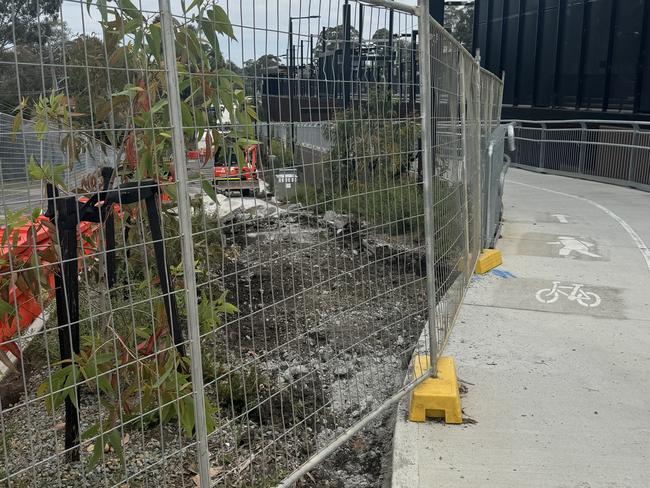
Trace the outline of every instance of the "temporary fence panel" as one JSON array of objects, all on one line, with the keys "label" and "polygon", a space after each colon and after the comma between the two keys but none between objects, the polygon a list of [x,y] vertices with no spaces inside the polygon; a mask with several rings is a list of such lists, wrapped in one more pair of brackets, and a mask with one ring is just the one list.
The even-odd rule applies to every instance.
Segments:
[{"label": "temporary fence panel", "polygon": [[[510,139],[508,131],[513,131],[512,126],[502,125],[490,135],[483,165],[485,176],[483,180],[485,184],[485,190],[483,194],[484,221],[483,226],[483,248],[494,248],[499,237],[503,214],[503,195],[506,174],[509,164],[505,156],[505,147],[506,139]],[[515,140],[511,139],[511,143]]]},{"label": "temporary fence panel", "polygon": [[[430,376],[449,336],[482,246],[485,179],[482,152],[499,119],[502,84],[429,16],[424,4],[417,8],[386,1],[331,3],[296,0],[287,6],[276,0],[257,10],[238,2],[116,2],[64,0],[41,7],[36,15],[10,0],[14,28],[0,49],[2,110],[20,122],[0,125],[0,141],[15,140],[23,147],[0,159],[2,172],[2,210],[0,280],[0,482],[13,486],[290,486],[427,377],[403,379],[423,329],[430,332],[417,351],[431,357]],[[271,194],[281,175],[292,176],[281,201]],[[332,474],[323,468],[304,481],[322,487]]]}]

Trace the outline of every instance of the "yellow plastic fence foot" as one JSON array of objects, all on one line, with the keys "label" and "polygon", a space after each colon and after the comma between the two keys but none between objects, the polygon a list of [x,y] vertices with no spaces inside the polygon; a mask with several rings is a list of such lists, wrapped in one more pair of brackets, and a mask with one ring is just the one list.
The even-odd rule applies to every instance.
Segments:
[{"label": "yellow plastic fence foot", "polygon": [[[452,357],[439,357],[437,367],[437,378],[427,378],[412,391],[409,412],[409,420],[415,422],[423,422],[428,418],[443,418],[447,424],[462,424],[461,403],[454,361]],[[428,355],[417,355],[414,359],[414,372],[416,378],[422,376],[428,369],[430,364]]]},{"label": "yellow plastic fence foot", "polygon": [[480,255],[477,262],[476,269],[476,273],[482,274],[486,273],[492,269],[502,264],[502,255],[500,251],[495,249],[484,249]]}]

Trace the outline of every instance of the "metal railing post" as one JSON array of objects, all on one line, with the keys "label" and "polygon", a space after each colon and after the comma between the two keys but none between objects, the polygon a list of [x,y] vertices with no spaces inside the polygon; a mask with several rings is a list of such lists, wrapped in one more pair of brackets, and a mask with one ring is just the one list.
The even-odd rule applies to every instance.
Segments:
[{"label": "metal railing post", "polygon": [[420,82],[420,102],[422,141],[424,218],[428,307],[428,324],[430,365],[433,377],[437,376],[437,340],[435,315],[436,311],[435,258],[435,238],[433,172],[433,110],[431,93],[432,89],[431,56],[431,28],[427,0],[418,0],[418,25],[420,40],[419,46]]},{"label": "metal railing post", "polygon": [[198,472],[201,488],[206,488],[210,485],[209,468],[209,460],[202,363],[196,279],[194,267],[195,262],[191,218],[191,213],[184,139],[181,111],[181,105],[174,34],[173,19],[169,0],[159,0],[161,19],[163,50],[164,54],[172,139],[173,156],[177,186],[178,217],[181,234],[181,246],[188,325],[191,375],[194,405],[195,431],[196,431]]},{"label": "metal railing post", "polygon": [[580,141],[579,153],[578,170],[578,174],[582,174],[584,170],[584,166],[586,147],[586,123],[580,123],[581,130]]},{"label": "metal railing post", "polygon": [[546,142],[545,144],[546,136],[546,125],[545,123],[541,123],[542,130],[541,134],[540,143],[539,168],[544,170],[545,166],[545,162]]},{"label": "metal railing post", "polygon": [[634,176],[636,173],[636,169],[638,157],[639,135],[639,124],[633,124],[633,129],[632,148],[630,158],[628,173],[628,181],[633,187],[635,183]]}]

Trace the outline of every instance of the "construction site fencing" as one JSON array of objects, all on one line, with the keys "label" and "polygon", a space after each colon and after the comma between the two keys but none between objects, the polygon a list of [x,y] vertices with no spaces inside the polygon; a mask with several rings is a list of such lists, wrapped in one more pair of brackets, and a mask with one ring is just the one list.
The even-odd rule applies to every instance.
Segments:
[{"label": "construction site fencing", "polygon": [[[11,207],[13,202],[26,202],[29,187],[29,165],[31,158],[35,161],[49,161],[56,165],[63,165],[64,169],[60,175],[66,186],[74,186],[87,174],[108,164],[112,165],[114,156],[111,148],[91,137],[84,138],[80,143],[84,145],[83,153],[69,164],[67,153],[61,147],[66,144],[66,132],[52,126],[40,135],[33,122],[10,114],[0,113],[0,182],[3,199],[1,205]],[[35,204],[39,203],[42,193],[40,185],[33,185],[32,199]]]},{"label": "construction site fencing", "polygon": [[[0,311],[0,484],[11,486],[280,486],[348,483],[354,476],[329,456],[436,371],[437,359],[446,345],[483,244],[485,213],[496,200],[482,196],[499,171],[484,171],[484,155],[499,124],[502,84],[429,16],[426,3],[416,7],[378,0],[359,2],[270,1],[253,9],[240,2],[64,0],[38,3],[12,1],[0,13],[11,27],[0,45],[1,148]],[[408,377],[408,364],[422,360],[424,376]],[[301,76],[314,79],[295,88]],[[357,437],[353,450],[364,449]]]},{"label": "construction site fencing", "polygon": [[503,194],[505,187],[505,179],[511,158],[505,156],[507,140],[509,152],[514,152],[516,148],[514,129],[514,124],[500,126],[491,133],[488,141],[488,145],[483,155],[484,159],[482,166],[483,175],[482,179],[485,183],[483,194],[484,219],[483,224],[483,248],[494,248],[500,235],[503,213]]},{"label": "construction site fencing", "polygon": [[517,149],[509,154],[513,165],[542,172],[576,177],[631,187],[650,192],[650,122],[630,122],[607,120],[571,120],[569,121],[515,121],[515,131],[517,143]]}]

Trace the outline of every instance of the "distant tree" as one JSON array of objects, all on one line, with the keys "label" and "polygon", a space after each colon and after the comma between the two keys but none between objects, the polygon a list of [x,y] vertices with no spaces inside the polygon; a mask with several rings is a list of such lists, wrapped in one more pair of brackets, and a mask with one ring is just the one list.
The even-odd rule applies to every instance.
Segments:
[{"label": "distant tree", "polygon": [[473,37],[473,27],[474,9],[473,5],[469,4],[467,5],[458,6],[446,5],[445,8],[445,27],[466,49],[471,50]]},{"label": "distant tree", "polygon": [[108,64],[106,57],[106,47],[103,41],[98,37],[80,35],[66,43],[65,52],[67,68],[65,82],[61,88],[74,104],[74,110],[81,114],[78,122],[85,123],[90,126],[91,120],[90,113],[95,114],[95,120],[111,108],[111,93],[116,92],[128,83],[127,69],[130,65],[132,54],[127,50],[114,51],[109,55]]},{"label": "distant tree", "polygon": [[251,96],[255,94],[257,90],[261,89],[261,82],[267,75],[268,70],[276,68],[281,64],[280,58],[272,54],[267,54],[260,56],[257,60],[251,59],[244,62],[243,70],[243,75],[246,95]]},{"label": "distant tree", "polygon": [[385,28],[380,28],[373,34],[372,39],[373,40],[379,40],[388,39],[390,34],[389,30]]},{"label": "distant tree", "polygon": [[[0,112],[11,113],[18,105],[22,97],[35,99],[41,94],[51,90],[51,76],[42,68],[40,54],[29,47],[21,46],[0,53],[0,61],[3,67],[0,71]],[[14,64],[14,54],[20,61],[19,65]]]},{"label": "distant tree", "polygon": [[36,44],[45,42],[51,36],[54,25],[52,21],[58,12],[63,0],[1,0],[0,5],[0,54],[15,45]]},{"label": "distant tree", "polygon": [[[319,34],[318,40],[314,49],[314,57],[318,57],[323,52],[334,50],[339,47],[344,39],[345,35],[344,25],[338,25],[338,26],[327,28]],[[351,27],[350,32],[350,37],[351,43],[359,43],[359,33],[355,28]]]}]

